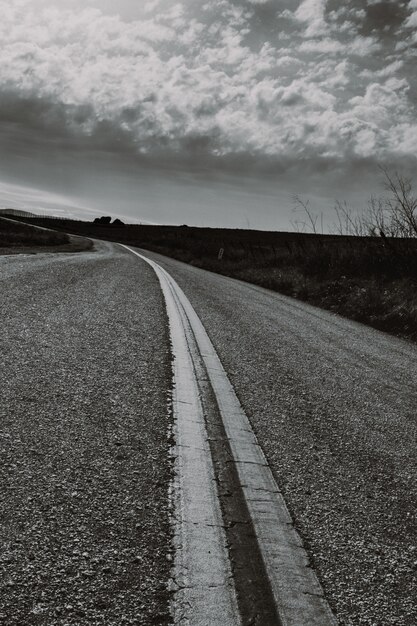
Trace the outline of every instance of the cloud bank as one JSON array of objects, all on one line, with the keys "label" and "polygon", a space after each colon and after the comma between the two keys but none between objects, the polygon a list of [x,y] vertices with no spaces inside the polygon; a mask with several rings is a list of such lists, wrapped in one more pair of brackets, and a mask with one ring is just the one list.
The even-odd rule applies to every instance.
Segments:
[{"label": "cloud bank", "polygon": [[181,2],[162,9],[160,2],[149,2],[143,19],[128,22],[95,9],[70,10],[51,7],[36,8],[29,0],[16,0],[12,3],[0,0],[0,38],[0,134],[11,144],[20,136],[52,144],[66,141],[149,157],[169,154],[172,161],[190,158],[223,162],[238,155],[262,162],[308,159],[359,159],[392,160],[416,156],[417,130],[413,66],[417,39],[417,0],[388,10],[389,2],[351,0],[342,6],[329,0],[303,0],[280,10],[274,0],[210,0],[193,11]]}]

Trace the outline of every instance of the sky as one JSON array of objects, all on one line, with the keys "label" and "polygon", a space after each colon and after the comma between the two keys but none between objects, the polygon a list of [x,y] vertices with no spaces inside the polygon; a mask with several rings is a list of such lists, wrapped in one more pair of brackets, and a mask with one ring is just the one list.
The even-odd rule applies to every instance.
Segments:
[{"label": "sky", "polygon": [[346,200],[355,208],[363,207],[371,194],[381,193],[380,164],[415,179],[417,168],[417,71],[417,0],[203,0],[59,0],[0,0],[0,205],[89,219],[102,214],[137,222],[290,230],[303,218],[293,211],[295,194],[309,201],[313,212],[323,215],[324,228],[331,231],[335,199]]}]

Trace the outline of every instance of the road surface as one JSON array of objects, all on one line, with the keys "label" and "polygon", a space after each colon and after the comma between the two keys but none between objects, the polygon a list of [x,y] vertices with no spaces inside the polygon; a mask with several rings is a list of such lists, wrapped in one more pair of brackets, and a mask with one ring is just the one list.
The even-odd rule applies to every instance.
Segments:
[{"label": "road surface", "polygon": [[[2,317],[7,349],[2,361],[2,379],[7,381],[1,429],[4,459],[2,484],[3,538],[8,548],[1,554],[5,588],[0,607],[0,617],[5,624],[144,624],[168,622],[167,557],[171,558],[167,487],[170,477],[170,361],[167,320],[160,288],[152,269],[126,249],[101,243],[98,252],[83,255],[5,259],[1,260]],[[180,285],[205,327],[269,463],[339,624],[398,624],[410,626],[417,622],[416,477],[416,350],[415,346],[263,289],[205,272],[148,252]]]},{"label": "road surface", "polygon": [[1,510],[0,623],[5,626],[23,626],[35,624],[114,625],[167,623],[170,532],[168,498],[171,464],[169,458],[171,417],[167,409],[171,380],[171,368],[165,308],[157,280],[152,271],[111,244],[99,244],[99,252],[0,258],[1,356],[0,450],[1,456],[0,504]]}]

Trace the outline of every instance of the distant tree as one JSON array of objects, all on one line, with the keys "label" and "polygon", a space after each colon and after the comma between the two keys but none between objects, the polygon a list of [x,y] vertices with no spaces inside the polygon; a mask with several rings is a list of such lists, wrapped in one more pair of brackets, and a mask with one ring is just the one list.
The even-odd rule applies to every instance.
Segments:
[{"label": "distant tree", "polygon": [[117,218],[113,221],[113,225],[118,226],[123,226],[125,225],[123,221],[122,221],[118,218]]},{"label": "distant tree", "polygon": [[106,225],[109,225],[111,222],[111,216],[102,216],[102,217],[94,219],[94,223]]}]

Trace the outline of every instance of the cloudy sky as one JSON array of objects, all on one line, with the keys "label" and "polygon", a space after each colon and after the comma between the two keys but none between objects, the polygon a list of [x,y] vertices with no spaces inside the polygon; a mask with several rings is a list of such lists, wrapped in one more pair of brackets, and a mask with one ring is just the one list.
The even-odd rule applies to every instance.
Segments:
[{"label": "cloudy sky", "polygon": [[334,198],[347,199],[357,206],[381,189],[378,162],[415,177],[417,169],[416,65],[417,45],[417,0],[192,0],[58,0],[0,0],[0,205],[37,208],[88,217],[104,213],[150,222],[283,229],[291,229],[293,194],[301,194],[330,224]]}]

